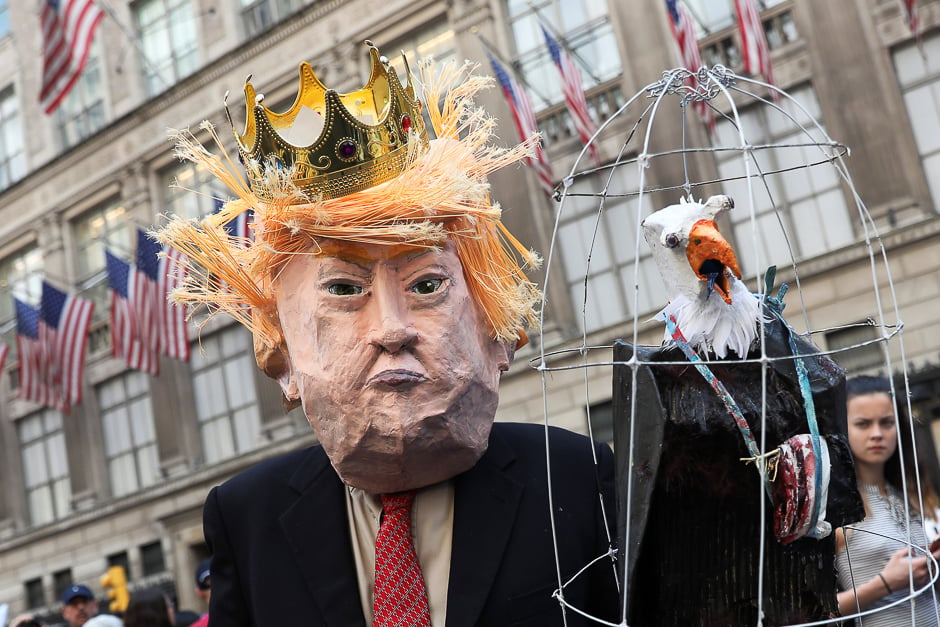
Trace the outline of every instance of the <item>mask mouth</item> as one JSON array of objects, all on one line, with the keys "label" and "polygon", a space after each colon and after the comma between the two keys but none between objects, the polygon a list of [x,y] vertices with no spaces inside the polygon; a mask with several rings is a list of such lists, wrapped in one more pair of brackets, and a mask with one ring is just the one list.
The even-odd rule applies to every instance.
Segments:
[{"label": "mask mouth", "polygon": [[735,254],[730,244],[723,238],[713,220],[700,220],[693,225],[689,235],[689,243],[686,251],[689,264],[698,279],[706,284],[706,301],[714,291],[728,304],[733,303],[730,291],[730,280],[732,275],[740,279],[741,275]]},{"label": "mask mouth", "polygon": [[392,369],[383,371],[370,378],[366,385],[398,391],[404,391],[428,380],[423,374],[403,369]]}]

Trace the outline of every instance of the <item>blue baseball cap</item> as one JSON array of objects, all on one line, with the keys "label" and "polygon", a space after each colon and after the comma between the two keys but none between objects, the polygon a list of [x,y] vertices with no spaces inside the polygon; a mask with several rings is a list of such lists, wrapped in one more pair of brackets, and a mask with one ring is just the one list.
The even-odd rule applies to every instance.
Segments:
[{"label": "blue baseball cap", "polygon": [[195,571],[195,582],[198,587],[203,590],[206,590],[210,588],[210,559],[204,559],[198,566]]},{"label": "blue baseball cap", "polygon": [[67,588],[63,593],[62,600],[63,605],[69,604],[74,598],[83,597],[94,601],[94,595],[90,589],[86,586],[81,584],[73,584]]}]

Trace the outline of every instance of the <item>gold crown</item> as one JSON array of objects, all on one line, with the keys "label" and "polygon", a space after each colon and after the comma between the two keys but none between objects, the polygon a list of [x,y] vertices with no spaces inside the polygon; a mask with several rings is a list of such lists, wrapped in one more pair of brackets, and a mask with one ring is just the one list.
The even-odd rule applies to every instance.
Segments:
[{"label": "gold crown", "polygon": [[[245,133],[238,134],[226,103],[226,112],[235,135],[241,159],[247,170],[254,194],[263,200],[271,200],[273,193],[269,186],[274,179],[264,176],[271,168],[290,169],[293,184],[311,200],[328,200],[366,189],[396,177],[402,172],[416,153],[409,153],[409,141],[415,141],[419,153],[429,146],[428,132],[421,114],[422,104],[415,94],[414,83],[403,52],[403,59],[409,85],[403,87],[396,72],[370,41],[365,41],[370,48],[371,70],[370,77],[363,88],[344,94],[326,88],[306,61],[300,64],[300,87],[293,105],[284,113],[273,112],[262,104],[263,95],[256,93],[249,75],[244,88],[246,103]],[[322,131],[312,143],[300,146],[285,139],[285,133],[293,137],[305,126],[315,127],[317,121],[322,121]],[[319,119],[303,113],[304,107],[316,113]],[[302,114],[308,118],[295,125]]]}]

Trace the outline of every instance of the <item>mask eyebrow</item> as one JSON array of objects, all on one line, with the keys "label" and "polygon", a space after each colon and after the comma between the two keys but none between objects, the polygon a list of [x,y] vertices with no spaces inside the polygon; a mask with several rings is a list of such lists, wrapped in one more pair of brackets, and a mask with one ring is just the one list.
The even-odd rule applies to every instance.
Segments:
[{"label": "mask eyebrow", "polygon": [[351,266],[364,273],[369,273],[377,262],[377,260],[361,257],[357,255],[349,256],[342,256],[329,254],[321,257],[322,262],[319,267],[319,276],[322,277],[331,272],[343,269],[336,266],[346,265]]},{"label": "mask eyebrow", "polygon": [[[404,276],[409,279],[414,276],[430,271],[436,272],[450,277],[451,272],[448,268],[446,264],[435,261],[431,261],[431,262],[412,269],[408,269],[407,273]],[[411,260],[415,262],[419,260]]]},{"label": "mask eyebrow", "polygon": [[425,247],[400,245],[382,246],[382,250],[387,252],[378,255],[370,253],[369,249],[351,242],[326,240],[318,243],[317,251],[312,253],[322,259],[338,259],[367,268],[379,262],[397,262],[401,261],[408,263],[427,255],[438,253],[443,249],[436,247]]}]

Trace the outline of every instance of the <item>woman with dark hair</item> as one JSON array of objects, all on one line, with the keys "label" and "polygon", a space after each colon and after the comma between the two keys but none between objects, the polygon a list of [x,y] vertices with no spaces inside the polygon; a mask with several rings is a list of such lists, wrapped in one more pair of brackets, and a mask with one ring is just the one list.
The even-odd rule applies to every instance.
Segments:
[{"label": "woman with dark hair", "polygon": [[13,618],[8,627],[45,627],[45,624],[38,620],[31,614],[23,614]]},{"label": "woman with dark hair", "polygon": [[124,615],[124,627],[174,627],[174,607],[166,594],[160,588],[148,588],[134,593],[131,597]]},{"label": "woman with dark hair", "polygon": [[[861,522],[836,531],[836,563],[840,592],[838,596],[840,612],[845,615],[878,608],[900,600],[926,585],[930,578],[928,559],[924,552],[910,548],[909,543],[926,550],[927,543],[922,519],[918,509],[914,451],[906,424],[894,403],[890,382],[884,377],[860,376],[847,381],[847,435],[854,459],[858,486],[865,505],[866,518]],[[864,617],[865,627],[908,624],[912,621],[912,609],[906,602]],[[929,591],[915,598],[914,617],[918,626],[933,627],[938,626],[936,602]]]}]

